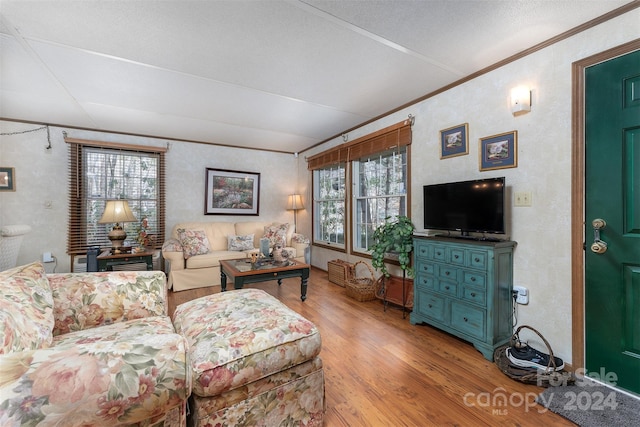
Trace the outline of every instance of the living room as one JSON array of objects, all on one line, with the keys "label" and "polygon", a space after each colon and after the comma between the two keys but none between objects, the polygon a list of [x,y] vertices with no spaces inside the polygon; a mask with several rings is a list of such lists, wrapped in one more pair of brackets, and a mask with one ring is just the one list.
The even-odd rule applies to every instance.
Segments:
[{"label": "living room", "polygon": [[[544,334],[557,355],[569,363],[573,363],[572,302],[572,179],[573,143],[572,126],[572,63],[629,42],[636,41],[640,10],[637,8],[540,49],[348,132],[348,140],[355,140],[413,116],[411,155],[410,215],[417,229],[422,229],[422,186],[429,184],[504,176],[507,183],[507,236],[518,243],[514,253],[514,283],[530,290],[529,304],[518,306],[518,323],[532,325]],[[44,264],[48,271],[67,272],[71,270],[70,257],[66,255],[68,191],[68,154],[63,132],[72,138],[168,148],[166,156],[166,202],[167,235],[175,223],[207,220],[202,209],[205,192],[205,169],[212,168],[260,173],[260,219],[293,223],[294,213],[285,209],[287,196],[293,193],[301,194],[306,208],[296,212],[298,232],[312,237],[312,183],[305,159],[343,143],[343,137],[339,136],[297,154],[147,137],[52,125],[47,131],[27,132],[40,125],[13,119],[0,121],[0,166],[14,168],[15,192],[0,192],[0,225],[29,224],[33,231],[25,236],[18,260],[19,265],[42,259],[42,252],[52,252],[57,262]],[[511,131],[517,131],[517,167],[480,172],[478,164],[479,139]],[[469,154],[441,160],[440,130],[468,123]],[[508,107],[509,89],[521,85],[531,87],[532,107],[528,114],[514,116]],[[359,257],[317,246],[312,249],[311,265],[326,271],[328,261],[339,258],[355,262]],[[531,193],[531,206],[513,206],[514,192]],[[237,218],[217,216],[216,220],[232,221]]]}]

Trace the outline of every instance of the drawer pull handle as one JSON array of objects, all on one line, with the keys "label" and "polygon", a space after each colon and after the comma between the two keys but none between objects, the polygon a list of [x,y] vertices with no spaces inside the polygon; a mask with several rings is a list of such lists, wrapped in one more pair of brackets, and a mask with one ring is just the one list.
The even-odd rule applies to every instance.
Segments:
[{"label": "drawer pull handle", "polygon": [[432,304],[428,304],[428,307],[431,308],[433,307]]},{"label": "drawer pull handle", "polygon": [[459,259],[459,255],[454,255],[455,260],[456,259]]},{"label": "drawer pull handle", "polygon": [[470,295],[473,297],[476,297],[476,293],[472,292]]},{"label": "drawer pull handle", "polygon": [[480,259],[476,257],[475,259],[474,257],[474,261],[476,262],[480,262]]},{"label": "drawer pull handle", "polygon": [[441,254],[441,252],[437,252],[436,255],[440,256]]},{"label": "drawer pull handle", "polygon": [[445,275],[449,276],[450,275],[450,271],[446,271],[445,274]]},{"label": "drawer pull handle", "polygon": [[471,279],[472,282],[475,282],[476,280],[475,276],[474,278],[473,276]]},{"label": "drawer pull handle", "polygon": [[278,273],[273,273],[273,275],[274,277],[278,275]]},{"label": "drawer pull handle", "polygon": [[450,286],[445,286],[445,289],[448,290],[450,289]]},{"label": "drawer pull handle", "polygon": [[464,317],[463,320],[466,322],[468,322],[468,318]]}]

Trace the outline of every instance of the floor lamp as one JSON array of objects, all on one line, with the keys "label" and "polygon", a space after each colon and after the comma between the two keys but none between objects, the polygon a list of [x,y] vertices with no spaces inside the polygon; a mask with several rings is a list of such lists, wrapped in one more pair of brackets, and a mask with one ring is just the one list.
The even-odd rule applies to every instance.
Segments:
[{"label": "floor lamp", "polygon": [[304,208],[300,194],[293,194],[288,196],[287,210],[294,210],[294,228],[296,233],[298,232],[297,225],[297,211]]}]

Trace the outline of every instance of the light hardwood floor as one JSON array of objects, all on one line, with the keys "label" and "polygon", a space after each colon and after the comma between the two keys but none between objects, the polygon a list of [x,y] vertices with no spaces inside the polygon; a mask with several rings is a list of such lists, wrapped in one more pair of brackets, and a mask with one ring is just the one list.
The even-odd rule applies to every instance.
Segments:
[{"label": "light hardwood floor", "polygon": [[[437,329],[426,325],[410,325],[408,314],[405,320],[400,309],[388,308],[385,312],[381,301],[359,302],[346,296],[343,288],[330,282],[325,271],[313,267],[309,281],[308,298],[304,303],[300,299],[300,279],[285,279],[280,287],[275,281],[249,285],[264,290],[316,324],[321,333],[323,344],[321,355],[325,371],[326,393],[326,426],[452,426],[512,425],[521,426],[573,426],[574,424],[534,403],[534,397],[544,389],[514,381],[507,377],[491,362],[487,360],[471,345]],[[214,287],[173,293],[169,291],[169,307],[170,313],[183,302],[219,291],[219,287]]]}]

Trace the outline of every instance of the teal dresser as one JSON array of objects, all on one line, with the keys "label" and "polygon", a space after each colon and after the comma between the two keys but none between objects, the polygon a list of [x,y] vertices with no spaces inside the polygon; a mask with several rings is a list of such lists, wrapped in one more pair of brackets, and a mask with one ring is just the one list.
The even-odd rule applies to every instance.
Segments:
[{"label": "teal dresser", "polygon": [[411,324],[425,323],[436,327],[472,343],[488,360],[493,360],[493,353],[496,348],[508,342],[513,332],[512,324],[513,306],[512,294],[513,276],[513,252],[517,242],[510,241],[491,242],[487,241],[462,240],[440,237],[414,237],[414,307],[410,317]]}]

